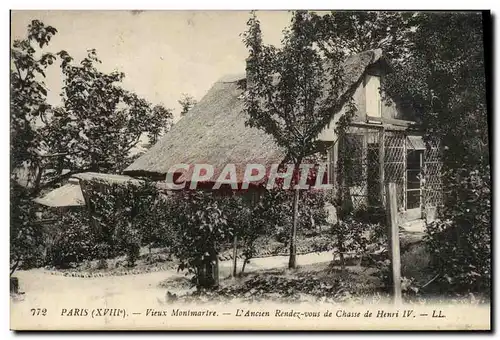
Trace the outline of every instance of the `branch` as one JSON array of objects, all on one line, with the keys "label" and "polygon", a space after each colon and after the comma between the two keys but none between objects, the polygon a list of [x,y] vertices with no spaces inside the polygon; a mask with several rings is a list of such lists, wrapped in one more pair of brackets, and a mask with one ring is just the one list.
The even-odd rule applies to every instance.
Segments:
[{"label": "branch", "polygon": [[24,80],[21,75],[20,70],[18,66],[17,62],[14,61],[14,65],[18,74],[19,78],[21,82],[21,85],[23,85]]},{"label": "branch", "polygon": [[88,171],[92,169],[89,168],[85,168],[83,169],[79,169],[73,170],[54,179],[45,183],[44,183],[30,193],[29,197],[36,197],[42,190],[50,187],[54,185],[62,180],[70,177],[75,174]]},{"label": "branch", "polygon": [[434,281],[440,276],[440,273],[437,274],[428,282],[422,286],[421,287],[422,290],[424,288]]},{"label": "branch", "polygon": [[14,265],[10,267],[10,277],[13,274],[19,265],[20,260],[19,257],[16,260],[16,261]]},{"label": "branch", "polygon": [[139,141],[142,134],[142,132],[140,132],[135,140],[124,149],[124,153],[125,152],[131,151],[129,150],[132,149]]}]

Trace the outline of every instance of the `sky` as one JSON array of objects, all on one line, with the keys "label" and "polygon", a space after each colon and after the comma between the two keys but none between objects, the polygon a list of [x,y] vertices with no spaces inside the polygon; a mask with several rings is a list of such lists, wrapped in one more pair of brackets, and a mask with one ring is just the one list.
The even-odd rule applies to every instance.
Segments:
[{"label": "sky", "polygon": [[[174,115],[177,119],[181,108],[177,102],[183,92],[191,95],[199,101],[213,84],[225,75],[244,72],[247,53],[240,34],[246,30],[246,23],[250,15],[248,11],[11,11],[11,39],[25,38],[28,24],[34,19],[40,19],[44,24],[54,26],[58,31],[49,44],[47,51],[55,52],[65,49],[77,62],[85,57],[88,49],[94,48],[102,61],[101,70],[108,72],[117,70],[125,73],[123,88],[133,91],[153,104],[161,104],[174,110]],[[256,14],[261,21],[264,43],[279,44],[282,37],[282,31],[290,22],[291,14],[286,11],[261,11]],[[48,102],[54,105],[59,105],[62,82],[60,68],[53,64],[47,73],[46,84],[49,89]]]}]

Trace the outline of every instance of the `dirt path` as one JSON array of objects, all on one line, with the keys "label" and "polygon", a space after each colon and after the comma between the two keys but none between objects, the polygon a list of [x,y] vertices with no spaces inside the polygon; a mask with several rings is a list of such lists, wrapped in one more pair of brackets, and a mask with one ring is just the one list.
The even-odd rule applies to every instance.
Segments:
[{"label": "dirt path", "polygon": [[[77,304],[79,300],[86,303],[90,300],[98,302],[105,301],[109,304],[113,301],[123,301],[131,297],[135,297],[139,294],[143,302],[156,302],[165,296],[166,289],[157,286],[161,281],[183,276],[185,274],[172,270],[132,275],[88,278],[68,277],[57,275],[50,275],[40,269],[20,271],[15,274],[20,280],[20,291],[26,292],[21,303],[33,306],[41,305],[47,298],[51,301],[71,301]],[[288,256],[277,256],[272,257],[253,259],[246,267],[246,272],[277,268],[286,268],[288,264]],[[329,252],[300,255],[297,258],[298,266],[330,261],[333,255]],[[222,261],[220,265],[220,278],[228,277],[232,270],[232,261]],[[186,290],[173,288],[169,291],[181,293]],[[242,263],[238,261],[238,271],[241,267]]]}]

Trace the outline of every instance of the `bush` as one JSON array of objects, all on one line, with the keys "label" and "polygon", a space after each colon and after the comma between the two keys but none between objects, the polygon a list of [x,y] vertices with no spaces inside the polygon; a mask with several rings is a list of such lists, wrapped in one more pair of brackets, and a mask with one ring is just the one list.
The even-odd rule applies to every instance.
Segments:
[{"label": "bush", "polygon": [[53,242],[47,251],[47,260],[52,265],[61,268],[67,268],[70,263],[77,263],[86,260],[90,260],[96,257],[98,250],[95,244],[95,236],[89,225],[89,220],[85,212],[80,213],[72,212],[64,215],[60,221],[54,226],[58,231]]},{"label": "bush", "polygon": [[79,212],[70,212],[54,227],[58,230],[55,241],[48,251],[48,262],[57,267],[66,267],[73,262],[77,263],[86,260],[99,259],[103,260],[126,254],[128,266],[134,266],[139,257],[141,244],[149,246],[170,244],[171,237],[167,231],[169,226],[163,199],[153,183],[147,182],[141,185],[131,184],[113,184],[101,182],[87,182],[83,184],[83,189],[89,194],[91,214],[86,210]]},{"label": "bush", "polygon": [[98,260],[96,267],[97,270],[108,269],[108,263],[106,259],[102,259],[102,258]]},{"label": "bush", "polygon": [[99,246],[98,256],[104,259],[126,254],[129,266],[133,266],[139,255],[139,250],[142,245],[150,247],[157,245],[170,245],[168,229],[169,225],[166,213],[165,200],[154,184],[150,182],[145,182],[141,184],[130,183],[124,184],[117,184],[95,181],[86,183],[84,186],[90,198],[90,206],[93,223],[96,227],[96,242]]},{"label": "bush", "polygon": [[440,275],[439,280],[444,291],[470,292],[485,291],[489,290],[491,274],[491,201],[489,167],[483,173],[476,170],[470,171],[463,169],[451,171],[446,174],[447,180],[447,187],[445,205],[442,209],[442,219],[427,224],[425,240],[431,255],[431,266]]},{"label": "bush", "polygon": [[43,230],[40,224],[37,224],[36,217],[36,210],[28,191],[11,179],[10,188],[10,262],[11,275],[17,268],[27,269],[41,266],[43,262],[44,241],[43,236]]},{"label": "bush", "polygon": [[167,206],[169,219],[173,227],[175,238],[172,246],[173,254],[180,260],[179,270],[187,270],[187,274],[193,274],[192,281],[197,288],[213,288],[217,286],[219,281],[218,264],[218,256],[224,244],[230,242],[233,232],[228,225],[227,218],[227,209],[224,209],[224,199],[215,193],[199,191],[181,191],[173,193],[170,202]]},{"label": "bush", "polygon": [[140,253],[140,245],[137,243],[130,243],[127,247],[126,253],[127,255],[127,264],[129,267],[133,267],[139,257]]},{"label": "bush", "polygon": [[[258,204],[252,211],[252,219],[253,223],[264,225],[267,234],[274,237],[279,242],[288,245],[290,241],[290,235],[292,223],[292,205],[294,192],[291,190],[275,189],[266,191],[262,195]],[[324,208],[326,200],[324,192],[316,190],[310,190],[306,191],[301,191],[299,201],[299,218],[297,231],[297,235],[309,233],[316,227],[326,224],[327,213]]]},{"label": "bush", "polygon": [[[357,258],[361,258],[361,262],[364,257],[372,258],[372,254],[380,251],[385,248],[386,240],[386,236],[384,232],[384,225],[379,223],[375,224],[360,220],[351,215],[349,215],[338,221],[331,229],[331,235],[332,241],[336,248],[336,252],[339,254],[341,267],[345,269],[345,254],[349,254],[353,257]],[[378,258],[375,262],[379,260]]]}]

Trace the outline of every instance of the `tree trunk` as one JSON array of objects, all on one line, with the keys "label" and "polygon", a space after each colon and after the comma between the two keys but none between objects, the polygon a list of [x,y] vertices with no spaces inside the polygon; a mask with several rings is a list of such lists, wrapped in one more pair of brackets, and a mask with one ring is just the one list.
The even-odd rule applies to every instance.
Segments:
[{"label": "tree trunk", "polygon": [[41,180],[42,179],[43,169],[42,170],[41,166],[37,166],[37,172],[33,185],[33,191],[38,192],[39,192],[40,188]]},{"label": "tree trunk", "polygon": [[10,267],[10,275],[12,275],[16,270],[19,265],[20,261],[18,258],[15,263]]},{"label": "tree trunk", "polygon": [[10,293],[18,294],[19,292],[19,279],[16,277],[10,277]]},{"label": "tree trunk", "polygon": [[288,268],[291,269],[295,269],[296,267],[296,239],[298,219],[298,211],[299,195],[300,193],[298,188],[295,189],[295,190],[293,202],[293,209],[292,226],[290,242],[290,254]]},{"label": "tree trunk", "polygon": [[244,273],[246,265],[249,260],[249,258],[245,258],[244,260],[240,274],[240,275]]},{"label": "tree trunk", "polygon": [[237,235],[235,231],[234,235],[233,244],[233,269],[232,276],[235,277],[236,277],[237,273]]},{"label": "tree trunk", "polygon": [[213,288],[217,288],[219,285],[219,260],[217,255],[216,253],[214,257],[215,259],[213,262]]},{"label": "tree trunk", "polygon": [[340,262],[341,270],[343,273],[345,270],[345,263],[344,252],[345,252],[344,245],[343,235],[338,235],[338,244],[339,258]]}]

